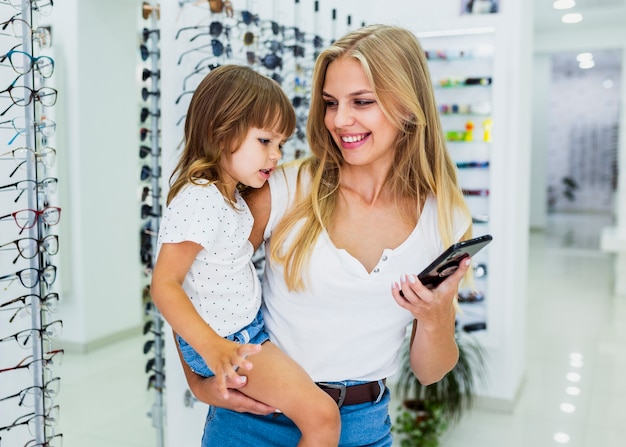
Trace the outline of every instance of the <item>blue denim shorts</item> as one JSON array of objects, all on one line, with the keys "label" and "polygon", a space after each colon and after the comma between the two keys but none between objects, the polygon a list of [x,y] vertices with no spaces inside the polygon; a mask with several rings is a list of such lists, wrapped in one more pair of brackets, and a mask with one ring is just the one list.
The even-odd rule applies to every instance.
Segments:
[{"label": "blue denim shorts", "polygon": [[[270,339],[265,329],[261,310],[259,310],[254,320],[241,330],[225,337],[227,340],[234,341],[241,344],[261,344]],[[214,376],[214,373],[209,369],[204,360],[187,342],[179,336],[177,336],[180,351],[186,364],[197,374],[206,377]]]},{"label": "blue denim shorts", "polygon": [[[273,414],[265,416],[260,416],[247,413],[240,413],[212,406],[208,410],[201,447],[239,447],[244,446],[267,447],[292,447],[297,445],[301,435],[299,430],[294,423],[283,414]],[[381,399],[378,403],[366,403],[340,407],[341,431],[339,447],[391,447],[393,443],[391,431],[391,422],[388,410],[390,399],[390,393],[387,387]],[[364,382],[346,381],[345,385],[354,385]]]}]

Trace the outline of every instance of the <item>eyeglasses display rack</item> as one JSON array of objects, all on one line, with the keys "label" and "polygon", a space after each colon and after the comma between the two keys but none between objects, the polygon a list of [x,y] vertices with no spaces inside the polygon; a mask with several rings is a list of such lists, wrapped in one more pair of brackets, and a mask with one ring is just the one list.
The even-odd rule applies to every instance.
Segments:
[{"label": "eyeglasses display rack", "polygon": [[164,404],[165,368],[163,320],[158,310],[151,301],[149,286],[156,255],[157,239],[161,214],[161,187],[160,183],[161,171],[160,156],[161,152],[160,131],[160,50],[159,46],[160,36],[159,22],[160,18],[160,4],[145,1],[142,5],[142,15],[145,25],[140,32],[141,42],[140,49],[141,59],[146,63],[142,71],[142,80],[144,84],[141,89],[141,97],[143,101],[140,113],[140,146],[139,155],[142,162],[140,177],[142,183],[141,194],[141,216],[145,221],[141,228],[140,241],[140,256],[146,280],[143,291],[143,302],[146,320],[144,321],[143,334],[148,337],[143,346],[143,353],[150,356],[144,371],[148,374],[148,390],[154,390],[154,402],[148,414],[157,433],[156,440],[159,447],[165,446],[164,427],[165,409]]},{"label": "eyeglasses display rack", "polygon": [[63,326],[62,320],[53,320],[52,314],[56,309],[60,296],[52,289],[58,274],[52,257],[58,253],[58,236],[51,233],[60,220],[61,208],[54,204],[58,180],[53,174],[57,151],[50,146],[56,125],[51,119],[58,92],[47,84],[54,71],[54,61],[51,56],[51,29],[37,24],[52,12],[52,2],[48,0],[6,0],[0,4],[1,29],[0,82],[4,87],[0,92],[0,138],[6,142],[0,154],[0,267],[0,444],[8,446],[59,446],[63,435],[54,431],[59,418],[59,406],[52,401],[59,391],[60,378],[54,376],[54,369],[61,361],[64,351],[52,348],[52,340],[59,337]]}]

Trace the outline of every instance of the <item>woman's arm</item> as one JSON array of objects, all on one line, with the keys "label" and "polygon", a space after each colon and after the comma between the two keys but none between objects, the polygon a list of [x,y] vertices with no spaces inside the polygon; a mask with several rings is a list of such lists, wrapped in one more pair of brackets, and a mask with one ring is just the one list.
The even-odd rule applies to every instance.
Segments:
[{"label": "woman's arm", "polygon": [[[404,276],[399,286],[396,282],[392,288],[392,293],[397,303],[402,307],[410,311],[415,318],[411,343],[410,363],[413,371],[422,384],[427,385],[437,382],[456,365],[459,353],[455,338],[455,320],[456,316],[455,297],[458,291],[459,284],[470,264],[471,259],[467,258],[458,269],[436,288],[431,290],[422,285],[415,275]],[[400,295],[401,289],[404,296]]]},{"label": "woman's arm", "polygon": [[207,404],[240,412],[246,412],[259,415],[265,415],[275,413],[276,409],[263,403],[257,401],[236,390],[246,385],[245,376],[236,375],[234,378],[229,377],[227,382],[228,390],[228,396],[226,399],[219,391],[215,377],[207,378],[198,375],[193,372],[183,360],[174,333],[174,340],[185,376],[190,389],[195,397],[202,402]]}]

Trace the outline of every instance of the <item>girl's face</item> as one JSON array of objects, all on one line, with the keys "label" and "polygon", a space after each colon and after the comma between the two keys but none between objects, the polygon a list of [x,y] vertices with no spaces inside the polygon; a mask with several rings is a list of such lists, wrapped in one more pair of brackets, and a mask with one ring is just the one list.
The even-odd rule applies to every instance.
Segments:
[{"label": "girl's face", "polygon": [[376,100],[372,89],[359,62],[351,58],[340,58],[330,63],[327,68],[322,96],[326,104],[325,125],[339,148],[345,161],[351,165],[360,166],[375,164],[386,164],[390,167],[394,159],[394,149],[392,145],[397,135],[398,131],[386,118]]},{"label": "girl's face", "polygon": [[224,182],[232,187],[233,193],[235,187],[239,183],[256,188],[260,188],[267,181],[282,155],[281,149],[286,140],[286,136],[273,130],[250,128],[241,146],[237,148],[228,156],[222,158],[222,167],[225,175]]}]

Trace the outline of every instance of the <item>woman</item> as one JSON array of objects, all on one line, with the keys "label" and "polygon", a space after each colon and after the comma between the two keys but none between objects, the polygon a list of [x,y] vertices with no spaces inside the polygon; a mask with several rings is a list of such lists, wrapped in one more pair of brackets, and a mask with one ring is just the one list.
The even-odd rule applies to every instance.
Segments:
[{"label": "woman", "polygon": [[[397,372],[399,353],[408,325],[412,323],[411,367],[423,384],[436,382],[457,364],[458,350],[454,339],[455,299],[460,281],[468,268],[468,261],[437,288],[429,291],[415,276],[452,242],[471,237],[471,218],[458,185],[454,165],[446,149],[424,53],[412,32],[395,26],[371,25],[347,34],[319,55],[314,69],[311,104],[307,128],[312,157],[280,168],[263,188],[251,191],[246,198],[256,220],[250,239],[255,247],[265,240],[264,316],[270,339],[296,361],[339,403],[342,419],[341,446],[390,446],[389,390],[384,385],[385,378]],[[211,405],[205,429],[204,446],[253,445],[257,446],[296,445],[299,432],[284,415],[271,414],[274,409],[231,390],[229,399],[222,399],[210,379],[203,379],[184,369],[195,396]],[[234,388],[246,385],[241,375],[230,383]]]}]

